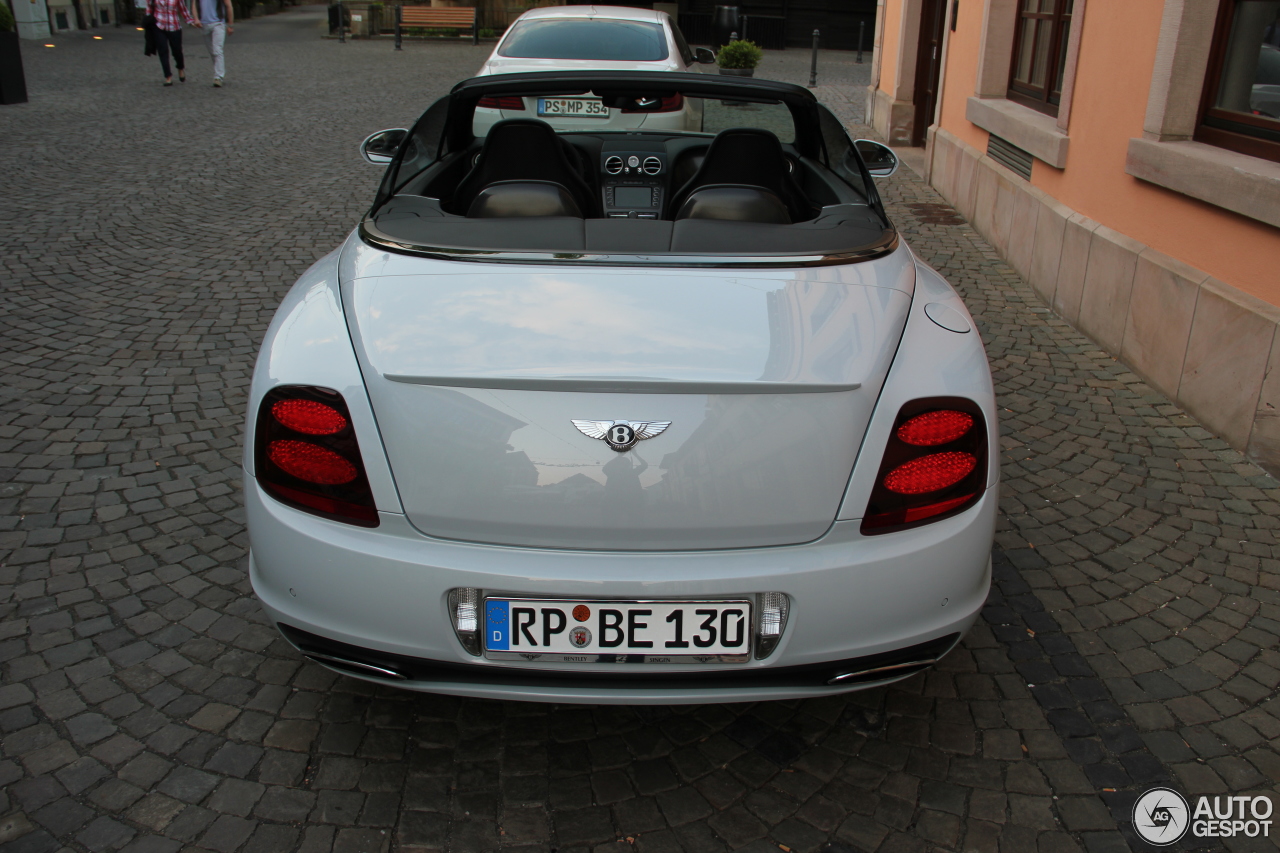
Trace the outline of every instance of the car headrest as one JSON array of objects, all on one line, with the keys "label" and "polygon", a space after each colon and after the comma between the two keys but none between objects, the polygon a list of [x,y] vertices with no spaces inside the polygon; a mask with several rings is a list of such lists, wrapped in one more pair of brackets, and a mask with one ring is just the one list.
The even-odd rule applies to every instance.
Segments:
[{"label": "car headrest", "polygon": [[675,219],[713,219],[775,224],[790,224],[792,220],[785,203],[774,193],[760,187],[737,185],[713,185],[696,189],[689,195],[676,214]]},{"label": "car headrest", "polygon": [[582,217],[581,209],[570,193],[563,185],[548,181],[531,181],[511,180],[492,183],[481,189],[467,210],[466,217],[473,218],[529,217],[551,216]]}]

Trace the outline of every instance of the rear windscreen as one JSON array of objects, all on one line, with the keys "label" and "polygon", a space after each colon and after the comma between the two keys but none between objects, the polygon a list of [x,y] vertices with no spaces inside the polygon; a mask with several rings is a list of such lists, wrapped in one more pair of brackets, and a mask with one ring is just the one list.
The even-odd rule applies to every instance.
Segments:
[{"label": "rear windscreen", "polygon": [[557,19],[523,21],[516,23],[498,51],[500,56],[512,58],[536,58],[578,60],[658,61],[668,58],[666,41],[661,24],[635,21],[592,19]]}]

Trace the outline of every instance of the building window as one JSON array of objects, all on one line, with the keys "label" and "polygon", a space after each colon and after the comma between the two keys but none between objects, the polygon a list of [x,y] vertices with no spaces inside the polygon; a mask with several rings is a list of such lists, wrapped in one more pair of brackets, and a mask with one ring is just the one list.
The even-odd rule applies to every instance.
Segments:
[{"label": "building window", "polygon": [[1280,162],[1280,0],[1223,0],[1220,7],[1201,107],[1201,119],[1195,133],[1196,140],[1255,156]]},{"label": "building window", "polygon": [[1008,95],[1009,99],[1052,115],[1057,115],[1068,46],[1073,0],[1019,0]]}]

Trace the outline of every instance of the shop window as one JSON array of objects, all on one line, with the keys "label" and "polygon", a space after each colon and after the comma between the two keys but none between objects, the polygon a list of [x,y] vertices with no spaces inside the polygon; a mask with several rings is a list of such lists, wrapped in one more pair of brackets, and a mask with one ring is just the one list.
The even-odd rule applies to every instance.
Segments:
[{"label": "shop window", "polygon": [[1008,95],[1009,99],[1051,115],[1057,115],[1065,69],[1073,0],[1019,0]]},{"label": "shop window", "polygon": [[1280,162],[1280,0],[1223,0],[1220,6],[1201,107],[1201,116],[1194,137],[1199,141],[1258,157]]}]

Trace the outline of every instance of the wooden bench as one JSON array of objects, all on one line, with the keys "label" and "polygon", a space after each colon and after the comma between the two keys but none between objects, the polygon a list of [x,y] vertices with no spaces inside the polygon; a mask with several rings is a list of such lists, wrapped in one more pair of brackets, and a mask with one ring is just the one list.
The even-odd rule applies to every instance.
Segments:
[{"label": "wooden bench", "polygon": [[398,5],[395,36],[395,49],[401,50],[401,27],[455,29],[467,29],[471,31],[473,45],[478,44],[477,9],[473,7],[435,7],[415,5]]}]

